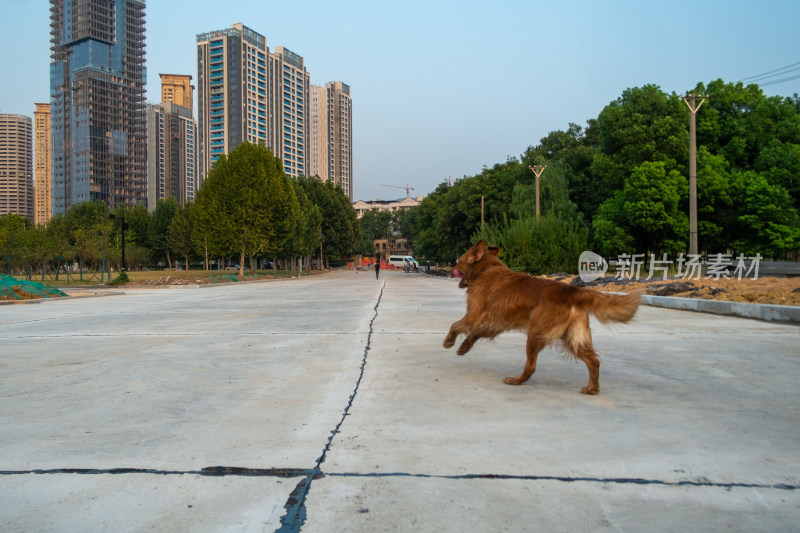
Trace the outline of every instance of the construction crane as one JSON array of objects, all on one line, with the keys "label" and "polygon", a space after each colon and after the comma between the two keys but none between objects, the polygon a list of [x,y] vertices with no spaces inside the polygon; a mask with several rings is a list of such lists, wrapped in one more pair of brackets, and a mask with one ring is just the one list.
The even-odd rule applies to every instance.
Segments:
[{"label": "construction crane", "polygon": [[406,186],[382,185],[381,186],[396,188],[405,189],[406,191],[407,198],[411,196],[410,195],[409,191],[413,191],[415,189],[407,184]]}]

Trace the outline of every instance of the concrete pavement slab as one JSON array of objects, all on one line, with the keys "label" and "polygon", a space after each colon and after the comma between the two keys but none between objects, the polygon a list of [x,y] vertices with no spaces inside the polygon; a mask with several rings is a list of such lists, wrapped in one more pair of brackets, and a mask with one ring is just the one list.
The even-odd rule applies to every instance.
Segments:
[{"label": "concrete pavement slab", "polygon": [[0,511],[0,529],[10,532],[15,531],[113,532],[128,531],[226,531],[252,532],[273,531],[285,512],[284,506],[296,483],[292,480],[279,480],[262,477],[238,477],[212,478],[193,475],[139,474],[105,474],[89,475],[67,474],[29,474],[0,477],[0,493],[2,500]]},{"label": "concrete pavement slab", "polygon": [[524,361],[524,337],[513,333],[479,343],[463,358],[440,347],[448,326],[464,313],[463,293],[452,280],[399,272],[365,273],[342,272],[291,281],[229,284],[196,290],[141,289],[102,298],[49,301],[36,306],[0,306],[0,529],[52,531],[226,531],[371,531],[618,530],[791,531],[800,520],[800,389],[795,385],[800,365],[800,327],[643,306],[632,324],[610,327],[593,323],[594,342],[602,360],[599,397],[578,394],[588,377],[585,366],[563,358],[558,350],[545,350],[533,379],[519,388],[502,384],[502,377],[519,373]]}]

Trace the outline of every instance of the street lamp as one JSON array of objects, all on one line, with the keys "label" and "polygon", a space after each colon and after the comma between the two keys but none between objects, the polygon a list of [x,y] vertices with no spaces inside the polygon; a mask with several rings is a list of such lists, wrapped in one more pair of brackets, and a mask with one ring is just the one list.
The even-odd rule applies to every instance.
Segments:
[{"label": "street lamp", "polygon": [[534,173],[536,178],[535,183],[535,192],[536,196],[535,211],[536,221],[538,225],[540,215],[540,187],[539,185],[540,177],[546,166],[534,165],[529,167]]}]

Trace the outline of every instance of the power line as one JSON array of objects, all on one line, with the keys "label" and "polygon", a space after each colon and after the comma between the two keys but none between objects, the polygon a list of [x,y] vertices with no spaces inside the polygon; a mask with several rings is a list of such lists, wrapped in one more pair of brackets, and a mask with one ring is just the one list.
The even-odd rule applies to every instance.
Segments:
[{"label": "power line", "polygon": [[800,74],[798,74],[793,76],[776,80],[774,80],[766,82],[760,84],[761,87],[773,85],[797,79],[800,79]]},{"label": "power line", "polygon": [[756,75],[752,76],[746,77],[740,80],[742,82],[748,81],[757,82],[758,80],[771,78],[776,76],[788,74],[788,73],[793,71],[800,70],[800,61],[792,64],[773,70]]}]

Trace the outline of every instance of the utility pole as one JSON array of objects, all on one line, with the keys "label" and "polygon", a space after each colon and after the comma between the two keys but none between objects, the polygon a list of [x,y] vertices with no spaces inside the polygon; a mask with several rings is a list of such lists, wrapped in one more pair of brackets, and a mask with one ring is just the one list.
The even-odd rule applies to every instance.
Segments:
[{"label": "utility pole", "polygon": [[529,167],[534,173],[536,178],[535,183],[535,191],[536,195],[535,212],[536,220],[537,224],[539,223],[540,213],[540,187],[539,185],[540,177],[546,166],[535,165]]},{"label": "utility pole", "polygon": [[[696,179],[697,175],[696,162],[696,113],[708,97],[703,96],[698,97],[692,93],[683,98],[690,111],[690,153],[689,157],[690,161],[689,180],[689,215],[690,225],[689,254],[698,254],[698,236],[697,213],[697,188]],[[699,97],[699,103],[696,101]]]}]

